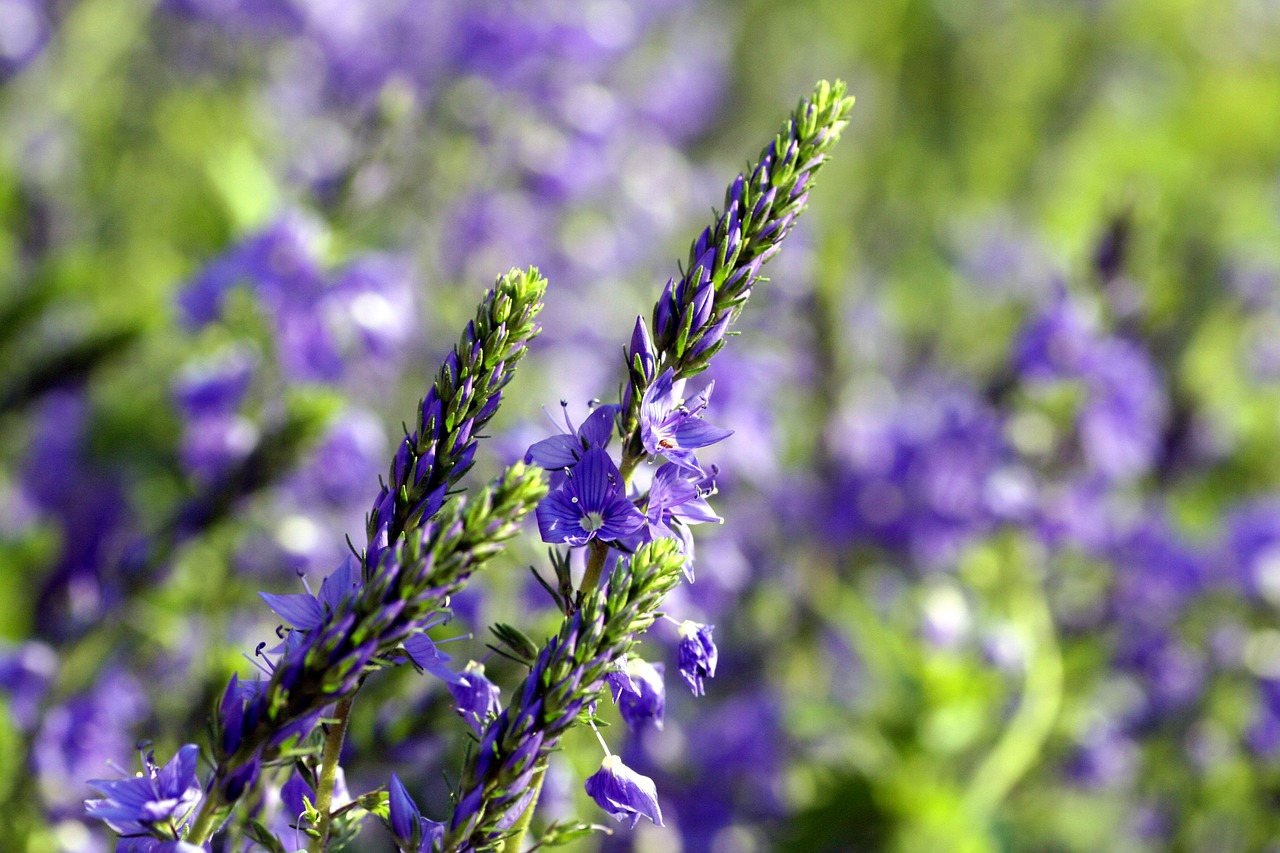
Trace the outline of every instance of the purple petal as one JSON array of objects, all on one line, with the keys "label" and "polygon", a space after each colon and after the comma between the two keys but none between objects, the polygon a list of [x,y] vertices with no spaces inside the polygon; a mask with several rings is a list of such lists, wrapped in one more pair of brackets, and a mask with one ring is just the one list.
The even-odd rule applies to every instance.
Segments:
[{"label": "purple petal", "polygon": [[324,618],[324,610],[318,600],[309,594],[286,594],[282,595],[259,592],[259,596],[272,610],[294,627],[304,631],[310,631],[320,626]]},{"label": "purple petal", "polygon": [[524,459],[525,464],[532,463],[548,470],[560,469],[575,466],[582,448],[579,440],[576,436],[557,434],[529,446]]},{"label": "purple petal", "polygon": [[676,427],[675,432],[677,441],[682,448],[698,448],[719,442],[732,435],[733,431],[717,427],[699,418],[689,418]]}]

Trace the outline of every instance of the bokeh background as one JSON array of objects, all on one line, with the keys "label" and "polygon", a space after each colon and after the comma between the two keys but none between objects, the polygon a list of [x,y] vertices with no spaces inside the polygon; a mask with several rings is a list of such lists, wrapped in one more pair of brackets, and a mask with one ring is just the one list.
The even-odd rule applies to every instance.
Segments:
[{"label": "bokeh background", "polygon": [[[544,330],[479,456],[481,477],[554,430],[540,412],[614,397],[622,377],[621,346],[742,168],[816,79],[841,77],[859,101],[803,217],[717,362],[710,420],[737,433],[706,456],[721,467],[718,529],[698,528],[697,581],[674,594],[668,613],[715,624],[721,668],[697,701],[673,677],[663,731],[604,730],[614,749],[657,782],[666,823],[584,841],[574,849],[662,851],[1280,851],[1280,5],[1270,0],[917,0],[764,2],[488,0],[0,0],[0,804],[0,850],[108,851],[112,839],[81,819],[87,780],[134,771],[141,738],[162,756],[203,737],[214,698],[278,622],[255,595],[317,586],[359,531],[396,437],[484,287],[511,265],[538,265],[551,281]],[[444,817],[466,734],[439,682],[397,671],[372,680],[358,703],[344,768],[354,794],[401,774],[430,817]],[[487,623],[509,620],[540,638],[555,616],[526,569],[546,559],[532,534],[457,601],[455,663],[486,655]],[[551,767],[544,812],[612,823],[580,793],[600,748],[578,732]],[[643,649],[673,672],[675,631],[658,627]],[[389,837],[371,821],[352,849],[391,850]],[[490,656],[489,674],[509,689],[519,669]]]}]

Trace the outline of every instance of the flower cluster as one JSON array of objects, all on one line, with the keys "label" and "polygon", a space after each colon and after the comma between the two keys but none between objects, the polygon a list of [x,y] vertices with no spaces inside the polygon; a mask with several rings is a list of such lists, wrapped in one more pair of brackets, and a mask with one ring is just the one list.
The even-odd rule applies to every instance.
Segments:
[{"label": "flower cluster", "polygon": [[[685,376],[702,370],[723,344],[724,333],[746,300],[762,266],[774,254],[806,200],[805,187],[839,134],[851,104],[841,86],[824,84],[800,104],[747,180],[740,176],[726,194],[726,213],[695,242],[692,254],[698,261],[678,287],[670,281],[655,309],[656,341],[651,339],[642,317],[636,322],[628,351],[629,381],[619,406],[601,405],[578,428],[566,419],[567,432],[532,444],[524,459],[553,471],[553,487],[536,511],[543,541],[586,550],[586,570],[575,595],[567,554],[554,561],[561,593],[552,592],[565,614],[560,633],[543,647],[522,687],[483,732],[477,756],[469,765],[444,845],[446,850],[492,849],[513,829],[519,839],[533,813],[542,782],[541,764],[580,711],[609,682],[629,724],[661,720],[666,692],[654,684],[657,668],[633,665],[626,657],[679,579],[672,566],[687,571],[693,555],[685,524],[719,519],[707,503],[716,470],[706,470],[695,453],[732,435],[703,419],[714,385],[690,398],[683,397]],[[611,756],[587,785],[588,793],[614,817],[646,815],[661,822],[654,785]],[[718,655],[709,628],[687,620],[681,628],[680,672],[697,696],[704,692],[704,679],[715,674]],[[640,461],[666,457],[646,493],[629,494],[630,479]],[[622,439],[621,461],[616,464],[607,450],[615,431]]]}]

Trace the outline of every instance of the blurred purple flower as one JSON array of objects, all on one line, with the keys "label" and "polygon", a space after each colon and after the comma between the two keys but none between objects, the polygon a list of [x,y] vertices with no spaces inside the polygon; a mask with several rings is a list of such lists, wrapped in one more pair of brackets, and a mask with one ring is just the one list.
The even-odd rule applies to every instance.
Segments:
[{"label": "blurred purple flower", "polygon": [[924,568],[952,564],[960,547],[990,530],[1008,513],[1016,518],[1027,514],[1030,495],[1011,501],[1007,485],[1013,467],[1012,454],[1003,437],[1001,417],[970,389],[944,382],[923,382],[895,402],[891,409],[865,409],[850,413],[832,436],[837,465],[829,474],[828,490],[818,494],[820,517],[825,519],[824,532],[831,541],[844,544],[865,541],[908,555]]},{"label": "blurred purple flower", "polygon": [[48,16],[52,5],[46,0],[0,0],[0,84],[15,75],[36,58],[51,37],[53,26]]}]

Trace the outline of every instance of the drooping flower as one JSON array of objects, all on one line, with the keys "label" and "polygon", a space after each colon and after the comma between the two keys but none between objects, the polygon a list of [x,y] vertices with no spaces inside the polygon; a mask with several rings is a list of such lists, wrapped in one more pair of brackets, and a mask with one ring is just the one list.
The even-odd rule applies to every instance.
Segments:
[{"label": "drooping flower", "polygon": [[668,369],[646,390],[642,399],[640,415],[641,439],[646,451],[655,455],[663,455],[675,464],[701,473],[702,469],[698,463],[693,451],[720,441],[732,434],[732,430],[721,429],[703,420],[701,413],[706,407],[715,383],[710,383],[699,395],[687,401],[680,398],[684,382],[674,382],[674,370]]},{"label": "drooping flower", "polygon": [[461,679],[460,683],[447,683],[448,688],[455,698],[457,711],[478,734],[482,734],[485,726],[491,716],[497,714],[501,708],[499,688],[485,676],[484,665],[471,660],[460,675]]},{"label": "drooping flower", "polygon": [[389,825],[398,847],[404,853],[425,853],[432,850],[436,843],[443,840],[444,827],[442,823],[432,821],[422,816],[418,807],[397,775],[392,772],[389,788]]},{"label": "drooping flower", "polygon": [[162,769],[156,765],[153,753],[148,753],[144,760],[144,772],[134,777],[115,780],[93,780],[88,783],[104,797],[85,801],[87,816],[104,820],[112,830],[123,836],[149,836],[174,841],[203,797],[203,788],[197,774],[198,748],[195,744],[186,744]]},{"label": "drooping flower", "polygon": [[662,730],[665,704],[664,664],[651,664],[639,658],[631,658],[627,663],[627,675],[632,686],[617,691],[616,699],[622,718],[633,731],[639,730],[649,723]]},{"label": "drooping flower", "polygon": [[686,620],[678,628],[680,641],[677,649],[680,674],[696,696],[704,695],[704,678],[714,677],[718,658],[718,651],[712,639],[713,626]]},{"label": "drooping flower", "polygon": [[594,539],[613,541],[637,532],[645,523],[645,517],[625,496],[620,472],[602,448],[592,448],[584,453],[578,463],[569,471],[565,483],[540,502],[536,510],[537,521],[543,542],[581,546]]},{"label": "drooping flower", "polygon": [[656,796],[656,787],[653,780],[630,769],[615,755],[607,755],[603,760],[600,769],[585,781],[585,790],[599,806],[619,821],[629,820],[633,828],[641,815],[647,817],[658,826],[663,826],[660,809]]}]

